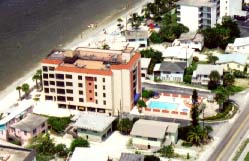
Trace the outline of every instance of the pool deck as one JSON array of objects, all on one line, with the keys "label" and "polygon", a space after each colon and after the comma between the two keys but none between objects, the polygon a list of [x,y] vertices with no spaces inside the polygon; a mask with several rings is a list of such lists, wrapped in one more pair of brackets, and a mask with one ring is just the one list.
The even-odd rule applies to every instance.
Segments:
[{"label": "pool deck", "polygon": [[[191,95],[182,95],[166,93],[161,93],[159,97],[155,98],[152,98],[147,101],[146,100],[147,108],[143,108],[142,114],[146,115],[162,117],[174,118],[178,119],[191,120],[191,108],[192,106]],[[153,108],[149,108],[148,106],[151,101],[166,102],[178,104],[178,106],[177,108],[172,110],[168,109]],[[203,98],[201,96],[198,100],[199,103],[202,102]],[[183,109],[188,109],[188,111],[186,111]]]}]

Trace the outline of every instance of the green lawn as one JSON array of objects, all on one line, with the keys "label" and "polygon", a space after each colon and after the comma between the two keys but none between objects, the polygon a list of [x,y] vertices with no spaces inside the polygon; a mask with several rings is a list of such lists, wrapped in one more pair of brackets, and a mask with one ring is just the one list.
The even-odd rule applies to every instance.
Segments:
[{"label": "green lawn", "polygon": [[244,160],[245,161],[249,161],[249,154],[248,152]]}]

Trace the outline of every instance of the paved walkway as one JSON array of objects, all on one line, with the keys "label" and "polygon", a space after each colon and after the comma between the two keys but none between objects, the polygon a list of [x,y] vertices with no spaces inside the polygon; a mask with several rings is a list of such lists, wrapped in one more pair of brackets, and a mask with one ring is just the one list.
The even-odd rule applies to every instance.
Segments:
[{"label": "paved walkway", "polygon": [[239,161],[244,161],[244,160],[246,156],[249,151],[249,144],[247,144],[247,145],[241,154],[238,160]]}]

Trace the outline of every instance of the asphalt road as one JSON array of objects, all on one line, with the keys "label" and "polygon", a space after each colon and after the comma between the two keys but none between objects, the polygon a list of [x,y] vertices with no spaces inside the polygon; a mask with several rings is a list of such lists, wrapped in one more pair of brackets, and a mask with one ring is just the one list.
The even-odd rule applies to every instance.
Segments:
[{"label": "asphalt road", "polygon": [[[174,86],[154,84],[146,83],[142,83],[142,87],[148,90],[151,90],[159,92],[164,92],[168,93],[181,94],[192,95],[193,89],[187,88],[176,87]],[[196,90],[198,91],[198,95],[204,97],[208,97],[206,96],[211,95],[211,93],[209,92]]]},{"label": "asphalt road", "polygon": [[228,161],[238,145],[248,130],[249,128],[249,107],[248,109],[249,103],[249,91],[246,91],[248,92],[242,94],[238,94],[232,97],[231,99],[235,101],[239,106],[240,110],[240,116],[235,121],[232,126],[228,133],[226,135],[221,142],[216,148],[213,153],[209,158],[208,161]]}]

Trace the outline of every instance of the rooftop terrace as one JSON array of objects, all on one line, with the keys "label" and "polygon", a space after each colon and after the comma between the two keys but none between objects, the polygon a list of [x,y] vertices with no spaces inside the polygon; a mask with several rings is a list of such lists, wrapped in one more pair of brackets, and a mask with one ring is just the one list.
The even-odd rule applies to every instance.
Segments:
[{"label": "rooftop terrace", "polygon": [[48,55],[46,59],[55,62],[61,62],[60,66],[70,67],[74,67],[90,69],[99,69],[104,70],[108,69],[111,65],[115,65],[124,64],[128,63],[134,54],[135,52],[135,48],[126,46],[121,50],[108,50],[89,48],[80,47],[74,50],[54,50]]}]

